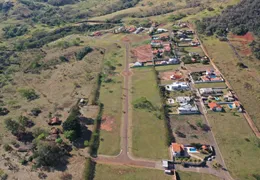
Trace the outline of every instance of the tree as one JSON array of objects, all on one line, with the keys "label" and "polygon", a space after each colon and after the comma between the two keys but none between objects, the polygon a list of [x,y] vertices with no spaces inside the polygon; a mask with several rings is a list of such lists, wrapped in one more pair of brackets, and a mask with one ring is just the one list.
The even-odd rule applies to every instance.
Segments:
[{"label": "tree", "polygon": [[37,146],[37,148],[34,154],[36,165],[37,167],[46,166],[54,166],[60,164],[62,159],[66,153],[54,142],[40,141]]},{"label": "tree", "polygon": [[64,134],[65,138],[66,138],[71,141],[74,141],[77,137],[76,132],[73,130],[68,130],[70,131],[65,131]]},{"label": "tree", "polygon": [[14,135],[16,135],[20,133],[25,131],[25,128],[18,123],[17,121],[13,120],[10,118],[9,118],[5,120],[5,127]]},{"label": "tree", "polygon": [[[81,127],[78,116],[80,115],[79,109],[80,108],[76,106],[74,107],[73,107],[71,111],[69,116],[63,124],[62,127],[63,125],[63,130],[66,131],[74,131],[74,132],[76,136],[76,138],[80,136],[81,134]],[[69,133],[72,134],[72,132]]]},{"label": "tree", "polygon": [[19,116],[18,121],[19,122],[21,126],[26,127],[31,127],[35,124],[30,120],[29,119],[29,118],[25,116]]}]

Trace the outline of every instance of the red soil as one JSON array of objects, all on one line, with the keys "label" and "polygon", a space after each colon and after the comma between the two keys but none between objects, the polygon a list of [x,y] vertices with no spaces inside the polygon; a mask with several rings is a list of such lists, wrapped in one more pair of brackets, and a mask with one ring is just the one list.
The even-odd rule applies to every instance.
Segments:
[{"label": "red soil", "polygon": [[107,131],[111,131],[114,129],[112,127],[115,120],[114,117],[110,116],[103,116],[102,119],[101,125],[101,129]]},{"label": "red soil", "polygon": [[131,53],[132,52],[136,58],[138,62],[142,62],[151,61],[153,57],[152,50],[151,46],[149,45],[142,45],[144,46],[140,46],[133,49],[132,49]]},{"label": "red soil", "polygon": [[168,80],[166,81],[171,80],[170,76],[175,74],[177,79],[182,79],[183,78],[183,74],[181,72],[171,71],[169,72],[160,72],[159,74],[159,78],[162,80]]},{"label": "red soil", "polygon": [[240,36],[232,34],[230,37],[230,41],[235,42],[233,43],[238,43],[238,46],[240,46],[239,50],[242,55],[248,56],[252,54],[252,52],[249,46],[249,45],[254,39],[254,37],[252,33],[248,32],[248,33],[242,36]]}]

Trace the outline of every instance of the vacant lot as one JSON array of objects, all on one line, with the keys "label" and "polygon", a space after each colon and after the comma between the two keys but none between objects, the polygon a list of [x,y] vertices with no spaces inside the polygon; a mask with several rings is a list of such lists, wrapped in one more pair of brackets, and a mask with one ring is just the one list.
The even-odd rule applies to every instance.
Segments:
[{"label": "vacant lot", "polygon": [[225,161],[227,167],[234,179],[238,179],[245,180],[249,179],[255,180],[254,176],[260,175],[259,170],[260,162],[258,157],[260,156],[260,140],[255,137],[248,125],[246,121],[241,114],[234,115],[230,113],[220,113],[215,114],[208,114],[208,117],[218,144]]},{"label": "vacant lot", "polygon": [[[168,150],[166,144],[165,130],[163,119],[159,119],[156,115],[154,111],[150,112],[145,109],[138,109],[134,108],[133,111],[133,123],[132,121],[133,127],[132,126],[133,141],[132,150],[134,155],[138,157],[157,159],[168,158],[167,152]],[[161,103],[155,75],[151,68],[144,68],[140,69],[135,69],[133,77],[133,91],[132,100],[134,101],[144,96],[154,107],[159,108],[161,105]]]},{"label": "vacant lot", "polygon": [[219,180],[219,178],[218,177],[207,174],[199,173],[188,172],[184,172],[178,171],[177,173],[179,177],[179,179],[177,178],[179,180]]},{"label": "vacant lot", "polygon": [[170,122],[171,120],[171,125],[174,137],[175,137],[177,142],[180,143],[185,144],[196,143],[207,144],[211,144],[208,135],[209,137],[209,132],[205,129],[203,129],[203,126],[205,123],[201,115],[171,115],[171,117]]},{"label": "vacant lot", "polygon": [[103,164],[97,164],[96,167],[95,180],[142,180],[169,180],[173,178],[170,176],[165,175],[163,171],[159,170],[147,169],[141,168],[137,168],[126,166],[107,165]]},{"label": "vacant lot", "polygon": [[101,139],[99,151],[100,154],[115,155],[119,153],[120,147],[119,148],[120,140],[120,128],[122,113],[122,90],[123,76],[119,73],[121,73],[123,68],[125,57],[125,48],[121,44],[111,45],[111,46],[107,48],[104,63],[104,71],[106,71],[107,65],[109,62],[115,69],[112,74],[107,77],[112,80],[107,80],[103,79],[101,84],[100,95],[100,102],[104,104],[103,120],[101,126],[101,133],[100,137]]},{"label": "vacant lot", "polygon": [[259,107],[260,99],[260,83],[256,80],[260,77],[257,69],[260,65],[252,65],[248,61],[249,69],[242,69],[237,66],[237,64],[239,61],[235,56],[232,50],[226,42],[221,42],[213,37],[209,38],[203,37],[203,41],[210,55],[223,74],[227,79],[230,83],[243,105],[250,115],[253,120],[256,124],[259,129],[260,127],[260,114],[259,110],[260,106]]}]

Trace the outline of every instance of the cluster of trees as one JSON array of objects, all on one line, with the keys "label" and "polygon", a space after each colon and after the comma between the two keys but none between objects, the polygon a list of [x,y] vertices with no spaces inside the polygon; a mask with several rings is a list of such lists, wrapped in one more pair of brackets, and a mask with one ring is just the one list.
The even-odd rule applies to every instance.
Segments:
[{"label": "cluster of trees", "polygon": [[[259,16],[260,10],[260,4],[258,0],[242,0],[241,2],[236,5],[227,7],[222,13],[222,14],[217,16],[205,18],[201,21],[196,21],[196,24],[198,32],[203,34],[210,35],[208,36],[215,34],[218,36],[226,36],[226,34],[230,31],[235,34],[239,35],[243,35],[250,31],[251,32],[253,32],[256,36],[260,36],[260,20]],[[253,51],[257,58],[260,58],[259,51],[259,43],[255,43],[251,46]]]},{"label": "cluster of trees", "polygon": [[79,26],[69,26],[57,29],[53,31],[49,32],[43,31],[37,32],[32,35],[32,37],[20,41],[15,44],[15,48],[18,50],[28,49],[35,48],[39,48],[45,45],[46,44],[61,38],[68,35],[73,34],[84,33],[82,32],[91,31],[89,32],[96,31],[102,29],[108,29],[114,27],[114,25],[110,24],[99,24],[95,25],[83,24]]},{"label": "cluster of trees", "polygon": [[23,35],[28,31],[28,27],[25,25],[11,25],[6,27],[5,26],[2,30],[4,31],[4,37],[6,38],[10,38],[18,36],[22,36]]},{"label": "cluster of trees", "polygon": [[81,60],[89,53],[93,51],[93,49],[91,47],[87,46],[85,47],[78,52],[76,54],[76,58],[77,60]]},{"label": "cluster of trees", "polygon": [[66,120],[63,124],[62,126],[63,128],[65,137],[71,141],[75,140],[76,138],[80,137],[81,133],[81,126],[79,121],[79,117],[78,116],[80,115],[79,108],[78,106],[74,106],[71,110],[69,117]]}]

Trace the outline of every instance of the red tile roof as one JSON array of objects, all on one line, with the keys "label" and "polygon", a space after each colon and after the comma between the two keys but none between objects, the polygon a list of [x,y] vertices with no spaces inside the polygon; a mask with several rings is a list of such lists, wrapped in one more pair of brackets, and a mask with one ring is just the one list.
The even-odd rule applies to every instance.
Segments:
[{"label": "red tile roof", "polygon": [[220,105],[215,102],[210,102],[212,103],[208,103],[208,105],[210,108],[211,109],[218,108],[216,107],[221,108],[222,108]]},{"label": "red tile roof", "polygon": [[176,143],[172,143],[172,150],[175,152],[180,152],[184,150],[184,146],[181,144]]}]

